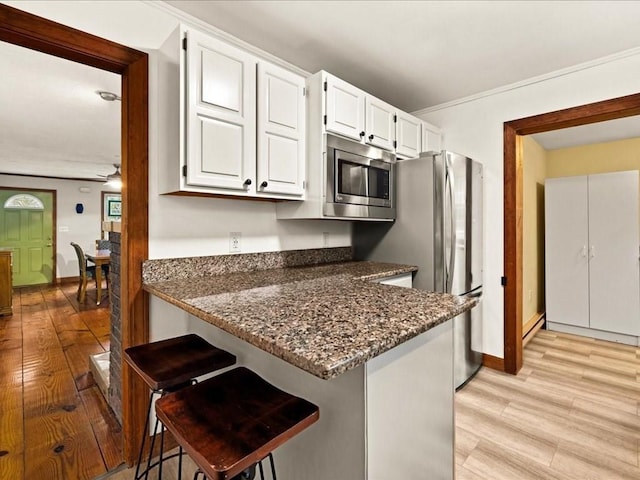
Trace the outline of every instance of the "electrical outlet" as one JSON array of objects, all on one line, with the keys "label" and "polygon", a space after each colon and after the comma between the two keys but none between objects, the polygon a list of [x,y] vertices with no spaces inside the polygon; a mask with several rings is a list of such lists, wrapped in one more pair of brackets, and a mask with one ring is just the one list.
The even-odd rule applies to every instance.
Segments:
[{"label": "electrical outlet", "polygon": [[240,253],[241,251],[241,232],[230,232],[229,237],[229,252],[232,253]]},{"label": "electrical outlet", "polygon": [[324,248],[329,247],[330,233],[328,232],[323,232],[322,235],[322,244]]}]

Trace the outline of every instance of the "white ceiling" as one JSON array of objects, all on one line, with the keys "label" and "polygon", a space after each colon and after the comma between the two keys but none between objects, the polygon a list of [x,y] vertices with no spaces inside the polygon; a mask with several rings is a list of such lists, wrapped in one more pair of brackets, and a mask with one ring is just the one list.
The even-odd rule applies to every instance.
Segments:
[{"label": "white ceiling", "polygon": [[169,4],[312,73],[323,69],[406,111],[413,111],[513,83],[640,46],[639,23],[640,1],[320,1],[168,0]]},{"label": "white ceiling", "polygon": [[67,178],[97,178],[114,172],[113,163],[120,163],[120,127],[121,101],[106,102],[95,93],[100,89],[120,94],[120,76],[115,74],[6,43],[0,42],[0,110],[0,173],[16,173]]},{"label": "white ceiling", "polygon": [[609,142],[631,138],[640,137],[640,116],[634,116],[625,118],[558,130],[532,135],[535,140],[539,144],[546,150],[552,150],[590,144]]},{"label": "white ceiling", "polygon": [[[166,2],[173,6],[312,73],[322,68],[405,110],[413,111],[520,81],[640,46],[638,31],[640,1],[260,1],[226,1],[183,0]],[[104,102],[95,92],[100,89],[120,93],[120,76],[0,42],[0,161],[0,172],[75,178],[93,178],[113,172],[112,163],[120,163],[120,102]],[[639,122],[636,116],[628,126],[600,124],[573,129],[536,135],[536,139],[547,149],[638,136]]]}]

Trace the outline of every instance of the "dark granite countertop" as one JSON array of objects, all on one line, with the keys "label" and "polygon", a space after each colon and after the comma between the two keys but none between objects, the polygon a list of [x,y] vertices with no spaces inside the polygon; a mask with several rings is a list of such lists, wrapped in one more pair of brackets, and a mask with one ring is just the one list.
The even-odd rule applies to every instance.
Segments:
[{"label": "dark granite countertop", "polygon": [[471,308],[477,302],[473,299],[379,284],[370,280],[416,271],[414,266],[368,262],[343,262],[308,266],[279,268],[188,278],[178,275],[177,280],[145,281],[144,290],[227,332],[320,378],[331,379]]}]

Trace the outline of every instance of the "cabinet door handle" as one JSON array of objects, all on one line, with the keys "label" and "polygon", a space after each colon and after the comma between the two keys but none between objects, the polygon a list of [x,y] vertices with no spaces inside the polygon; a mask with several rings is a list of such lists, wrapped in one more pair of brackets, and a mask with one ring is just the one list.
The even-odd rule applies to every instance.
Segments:
[{"label": "cabinet door handle", "polygon": [[361,131],[360,134],[359,134],[362,139],[365,135],[365,132],[363,131]]},{"label": "cabinet door handle", "polygon": [[262,189],[263,188],[266,188],[268,186],[268,182],[267,181],[263,181],[261,184]]},{"label": "cabinet door handle", "polygon": [[250,186],[252,184],[252,180],[248,178],[248,179],[245,180],[244,183],[245,186]]},{"label": "cabinet door handle", "polygon": [[372,134],[370,135],[368,136],[370,137],[368,137],[371,142],[374,138],[374,135]]}]

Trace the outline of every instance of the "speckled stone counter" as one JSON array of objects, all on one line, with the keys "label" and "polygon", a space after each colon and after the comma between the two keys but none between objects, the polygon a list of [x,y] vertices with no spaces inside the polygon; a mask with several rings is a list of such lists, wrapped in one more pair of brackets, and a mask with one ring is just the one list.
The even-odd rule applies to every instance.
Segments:
[{"label": "speckled stone counter", "polygon": [[[378,284],[370,281],[377,279],[415,271],[413,266],[367,262],[345,262],[207,275],[201,275],[202,268],[189,277],[185,265],[204,264],[213,265],[215,260],[173,259],[145,263],[145,290],[170,303],[273,355],[322,379],[331,379],[346,372],[469,309],[477,303],[473,299]],[[236,263],[249,265],[255,258],[248,261],[238,258]],[[172,281],[171,270],[177,273]],[[346,252],[332,252],[340,256]]]}]

